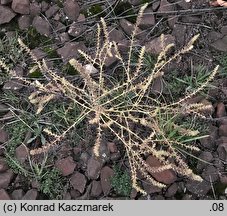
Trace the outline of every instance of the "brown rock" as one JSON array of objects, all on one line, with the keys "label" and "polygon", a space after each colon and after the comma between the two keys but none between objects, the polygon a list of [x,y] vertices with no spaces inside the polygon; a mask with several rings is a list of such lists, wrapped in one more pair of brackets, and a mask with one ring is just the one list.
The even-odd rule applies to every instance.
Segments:
[{"label": "brown rock", "polygon": [[223,117],[227,115],[226,112],[224,103],[221,102],[217,104],[216,117],[219,118]]},{"label": "brown rock", "polygon": [[63,9],[66,15],[70,20],[75,21],[76,21],[79,16],[80,12],[80,8],[76,0],[65,0],[64,3],[64,5]]},{"label": "brown rock", "polygon": [[88,160],[87,169],[87,177],[90,179],[97,179],[99,177],[102,166],[102,163],[101,162],[97,160],[92,157]]},{"label": "brown rock", "polygon": [[222,125],[219,127],[219,131],[217,132],[219,132],[219,136],[227,136],[227,125]]},{"label": "brown rock", "polygon": [[211,165],[208,165],[204,170],[202,173],[202,175],[200,176],[204,177],[202,178],[209,182],[216,182],[219,178],[219,174],[217,168]]},{"label": "brown rock", "polygon": [[70,194],[73,200],[74,198],[75,200],[79,198],[77,197],[80,197],[81,193],[77,190],[74,189],[70,190]]},{"label": "brown rock", "polygon": [[0,4],[1,2],[1,5],[6,5],[11,3],[13,1],[11,0],[1,0]]},{"label": "brown rock", "polygon": [[180,46],[181,47],[185,45],[185,41],[187,26],[185,25],[179,24],[175,24],[173,28],[173,30],[172,34],[176,39],[176,44]]},{"label": "brown rock", "polygon": [[44,19],[39,16],[36,16],[33,21],[32,24],[32,25],[41,35],[50,36],[51,32],[51,28],[48,22]]},{"label": "brown rock", "polygon": [[125,37],[122,31],[119,30],[115,28],[110,27],[112,28],[109,28],[109,37],[110,41],[120,42],[125,39]]},{"label": "brown rock", "polygon": [[15,154],[17,159],[20,163],[24,163],[28,156],[28,150],[26,146],[22,144],[16,148]]},{"label": "brown rock", "polygon": [[112,187],[111,182],[112,177],[114,176],[114,172],[110,167],[106,166],[102,168],[100,177],[101,179],[101,184],[104,195],[107,196],[109,194]]},{"label": "brown rock", "polygon": [[165,194],[165,197],[172,197],[176,194],[178,189],[178,185],[175,183],[174,183],[169,187],[168,188]]},{"label": "brown rock", "polygon": [[170,11],[174,11],[174,5],[170,3],[166,0],[161,0],[160,4],[159,9],[158,11],[162,13]]},{"label": "brown rock", "polygon": [[74,22],[70,25],[68,32],[68,34],[74,37],[78,37],[86,30],[86,26],[82,24]]},{"label": "brown rock", "polygon": [[38,2],[32,2],[30,5],[30,15],[32,18],[36,16],[39,16],[41,12],[41,7]]},{"label": "brown rock", "polygon": [[0,5],[0,25],[2,24],[9,23],[16,15],[9,7],[3,6]]},{"label": "brown rock", "polygon": [[[124,32],[129,36],[131,36],[132,33],[135,27],[135,25],[127,20],[125,19],[120,19],[120,23],[119,23]],[[138,29],[137,32],[137,36],[141,33],[141,29]]]},{"label": "brown rock", "polygon": [[205,181],[200,182],[196,181],[190,180],[186,183],[186,186],[187,190],[194,194],[198,196],[203,196],[207,194],[211,188],[211,184],[210,183]]},{"label": "brown rock", "polygon": [[203,151],[199,156],[198,158],[202,160],[198,160],[197,166],[197,170],[200,171],[202,171],[208,164],[208,163],[213,161],[213,154],[212,156],[211,152],[205,151]]},{"label": "brown rock", "polygon": [[217,40],[210,44],[211,46],[212,47],[217,50],[219,51],[226,52],[227,52],[227,35],[225,36],[224,37]]},{"label": "brown rock", "polygon": [[75,173],[75,175],[74,173],[70,179],[70,183],[73,187],[74,189],[80,191],[78,192],[83,193],[87,182],[86,177],[82,174],[78,172]]},{"label": "brown rock", "polygon": [[0,143],[4,143],[8,141],[9,137],[7,132],[3,129],[0,128]]},{"label": "brown rock", "polygon": [[12,180],[14,175],[12,171],[10,170],[5,171],[7,172],[1,173],[0,174],[0,189],[3,188],[7,189],[11,181]]},{"label": "brown rock", "polygon": [[218,128],[214,126],[211,126],[209,130],[209,136],[201,139],[200,140],[201,145],[206,149],[212,150],[215,146],[215,143],[218,137]]},{"label": "brown rock", "polygon": [[[175,43],[175,39],[172,35],[168,34],[166,35],[165,35],[155,38],[149,42],[145,44],[146,50],[148,53],[153,54],[159,54],[166,46],[170,44],[174,44]],[[163,37],[163,42],[162,40]]]},{"label": "brown rock", "polygon": [[162,191],[162,189],[158,187],[153,185],[149,182],[147,181],[143,181],[142,184],[143,188],[147,193],[148,194],[158,193]]},{"label": "brown rock", "polygon": [[49,8],[49,9],[45,11],[45,14],[47,18],[50,18],[54,16],[59,10],[60,9],[58,5],[56,4],[50,7]]},{"label": "brown rock", "polygon": [[12,199],[15,200],[21,200],[24,195],[24,191],[21,189],[16,189],[18,190],[14,190],[11,195]]},{"label": "brown rock", "polygon": [[7,164],[7,163],[4,158],[0,157],[0,173],[4,172],[9,168]]},{"label": "brown rock", "polygon": [[210,42],[211,43],[217,40],[218,39],[222,38],[223,36],[220,32],[212,31],[211,32],[210,31],[206,37],[209,43]]},{"label": "brown rock", "polygon": [[23,30],[27,29],[31,26],[32,22],[32,20],[30,16],[28,15],[23,15],[19,17],[18,22],[19,29]]},{"label": "brown rock", "polygon": [[41,12],[45,12],[47,9],[48,11],[49,5],[46,1],[42,1],[41,4]]},{"label": "brown rock", "polygon": [[[174,173],[172,169],[171,171],[169,168],[169,170],[165,170],[161,172],[154,173],[150,172],[150,173],[152,176],[153,177],[159,182],[166,184],[170,184],[176,181],[177,178],[175,173]],[[146,160],[146,163],[152,168],[154,168],[162,166],[161,162],[156,158],[150,155]]]},{"label": "brown rock", "polygon": [[75,168],[76,168],[76,163],[74,162],[72,157],[70,155],[69,157],[62,159],[58,160],[55,164],[56,168],[60,170],[60,171],[63,176],[67,176],[73,173]]},{"label": "brown rock", "polygon": [[57,51],[58,55],[60,55],[64,63],[68,63],[69,60],[75,58],[76,60],[79,56],[79,54],[78,50],[80,50],[85,51],[86,49],[86,48],[83,42],[67,42],[63,47],[58,49]]},{"label": "brown rock", "polygon": [[141,29],[145,29],[150,28],[155,25],[155,17],[154,17],[152,8],[146,8],[144,12],[144,14],[142,18],[141,22],[139,26]]},{"label": "brown rock", "polygon": [[225,143],[223,143],[219,144],[217,150],[219,158],[223,161],[227,162],[227,142]]},{"label": "brown rock", "polygon": [[22,200],[36,200],[38,195],[38,193],[36,189],[31,189],[29,190],[28,190],[24,196],[23,195]]},{"label": "brown rock", "polygon": [[29,0],[13,0],[12,4],[12,8],[16,13],[25,14],[29,14],[30,12],[30,4]]},{"label": "brown rock", "polygon": [[92,183],[91,194],[92,197],[99,197],[101,195],[102,191],[102,189],[101,182],[99,181],[94,180]]},{"label": "brown rock", "polygon": [[22,81],[15,78],[16,79],[12,79],[8,81],[4,84],[3,89],[6,90],[18,91],[22,89],[23,88],[23,84]]},{"label": "brown rock", "polygon": [[0,200],[11,200],[11,199],[8,194],[4,189],[0,189]]},{"label": "brown rock", "polygon": [[108,142],[107,145],[107,147],[110,153],[114,153],[118,152],[118,149],[115,143],[113,142]]}]

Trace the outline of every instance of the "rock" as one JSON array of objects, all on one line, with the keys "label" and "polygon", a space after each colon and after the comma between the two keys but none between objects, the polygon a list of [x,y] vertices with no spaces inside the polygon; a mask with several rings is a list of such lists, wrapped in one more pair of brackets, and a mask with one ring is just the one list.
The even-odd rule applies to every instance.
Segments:
[{"label": "rock", "polygon": [[95,197],[99,197],[101,195],[102,191],[102,189],[101,182],[99,181],[93,180],[95,181],[92,181],[91,196],[97,198]]},{"label": "rock", "polygon": [[217,40],[210,44],[211,47],[219,51],[226,52],[227,52],[227,35],[225,36],[224,37]]},{"label": "rock", "polygon": [[0,174],[0,189],[3,188],[7,189],[11,181],[12,180],[14,175],[12,171],[10,170],[5,171],[7,172],[1,173]]},{"label": "rock", "polygon": [[174,5],[170,3],[166,0],[161,0],[160,5],[158,11],[159,12],[164,13],[170,11],[174,11]]},{"label": "rock", "polygon": [[224,124],[220,126],[218,132],[219,132],[219,136],[227,136],[227,125]]},{"label": "rock", "polygon": [[79,16],[80,12],[80,8],[76,0],[65,0],[64,2],[63,9],[65,13],[65,14],[70,20],[75,21],[76,21]]},{"label": "rock", "polygon": [[7,132],[3,129],[0,128],[0,143],[4,143],[8,141],[9,137]]},{"label": "rock", "polygon": [[30,12],[30,4],[29,0],[13,0],[12,5],[13,6],[11,6],[13,10],[17,13],[24,14],[29,14]]},{"label": "rock", "polygon": [[6,5],[11,3],[13,1],[11,0],[1,0],[1,5]]},{"label": "rock", "polygon": [[76,60],[79,56],[79,54],[78,50],[80,50],[85,51],[86,49],[86,48],[83,42],[68,42],[61,48],[57,49],[58,56],[59,55],[60,55],[64,63],[68,63],[69,60],[75,58]]},{"label": "rock", "polygon": [[222,38],[224,36],[220,33],[215,31],[212,31],[208,33],[206,37],[209,43],[210,42],[211,43],[217,40],[218,39]]},{"label": "rock", "polygon": [[205,181],[200,182],[196,181],[190,180],[186,183],[186,186],[187,190],[194,194],[198,196],[204,196],[209,192],[211,188],[211,184],[210,183]]},{"label": "rock", "polygon": [[24,195],[24,191],[21,189],[16,189],[18,190],[14,190],[11,194],[12,199],[15,200],[21,200]]},{"label": "rock", "polygon": [[32,24],[32,25],[41,35],[50,36],[51,32],[51,28],[48,22],[44,19],[39,16],[36,16],[33,21]]},{"label": "rock", "polygon": [[9,23],[16,15],[9,7],[3,6],[0,5],[0,25],[2,24]]},{"label": "rock", "polygon": [[55,164],[56,168],[60,170],[60,171],[63,176],[67,176],[73,173],[75,168],[76,168],[76,163],[74,162],[72,157],[70,155],[69,157],[62,159],[58,160]]},{"label": "rock", "polygon": [[92,157],[88,160],[87,169],[87,176],[89,179],[93,179],[93,180],[98,178],[99,177],[102,166],[102,163],[101,162],[97,160]]},{"label": "rock", "polygon": [[177,193],[178,187],[179,186],[175,183],[174,183],[169,187],[168,188],[165,194],[165,197],[169,197],[167,198],[172,197]]},{"label": "rock", "polygon": [[68,32],[69,35],[74,37],[78,37],[82,35],[82,33],[86,30],[86,26],[82,24],[74,22],[70,25]]},{"label": "rock", "polygon": [[216,182],[219,178],[219,176],[217,168],[211,165],[208,165],[204,170],[202,173],[202,175],[200,176],[204,177],[202,178],[209,182]]},{"label": "rock", "polygon": [[28,29],[31,25],[32,24],[32,20],[30,16],[28,15],[23,15],[19,17],[18,22],[19,29],[22,30]]},{"label": "rock", "polygon": [[111,153],[117,153],[118,151],[118,149],[115,143],[113,142],[108,142],[107,145],[108,151]]},{"label": "rock", "polygon": [[45,14],[47,18],[50,18],[54,16],[59,10],[60,9],[58,5],[56,4],[50,7],[49,8],[49,9],[45,11]]},{"label": "rock", "polygon": [[100,156],[99,154],[99,159],[101,159],[103,163],[108,162],[110,159],[110,153],[108,148],[107,147],[107,143],[106,141],[102,141],[99,148],[99,152]]},{"label": "rock", "polygon": [[55,31],[59,33],[67,33],[65,32],[66,30],[66,26],[60,22],[57,22],[57,25]]},{"label": "rock", "polygon": [[0,103],[0,116],[3,115],[7,114],[9,111],[9,107],[7,105]]},{"label": "rock", "polygon": [[78,172],[75,173],[75,175],[74,173],[70,179],[70,183],[73,187],[74,189],[79,191],[82,194],[83,193],[87,182],[86,177],[82,174]]},{"label": "rock", "polygon": [[149,42],[145,44],[146,49],[147,53],[159,55],[162,50],[163,52],[163,50],[166,46],[170,44],[174,44],[175,43],[175,39],[172,35],[168,34],[164,35],[160,35],[162,36],[155,38]]},{"label": "rock", "polygon": [[206,149],[212,150],[215,146],[215,143],[218,137],[218,128],[214,126],[211,126],[209,130],[209,136],[204,138],[200,139],[200,144]]},{"label": "rock", "polygon": [[30,15],[33,19],[35,16],[39,16],[41,12],[41,6],[37,3],[39,2],[32,2],[30,5]]},{"label": "rock", "polygon": [[47,56],[47,53],[46,53],[39,48],[36,48],[32,50],[32,54],[36,57],[37,60],[41,60]]},{"label": "rock", "polygon": [[162,191],[162,189],[158,187],[153,185],[149,182],[147,181],[143,181],[142,184],[143,188],[147,193],[148,194],[158,193]]},{"label": "rock", "polygon": [[4,189],[0,189],[0,200],[11,200],[10,196],[8,194]]},{"label": "rock", "polygon": [[23,144],[22,144],[16,148],[15,154],[17,159],[20,163],[24,163],[27,158],[29,153],[27,147]]},{"label": "rock", "polygon": [[47,9],[48,11],[49,5],[46,1],[42,1],[41,4],[41,12],[45,12]]},{"label": "rock", "polygon": [[71,194],[68,192],[66,192],[63,196],[63,200],[71,200]]},{"label": "rock", "polygon": [[181,47],[183,47],[185,45],[185,41],[187,26],[185,25],[179,24],[175,24],[173,28],[172,35],[174,36],[176,40],[176,44],[180,46]]},{"label": "rock", "polygon": [[221,160],[225,162],[227,162],[227,142],[225,143],[219,144],[217,149],[218,155]]},{"label": "rock", "polygon": [[[211,152],[205,151],[203,151],[199,156],[198,158],[202,160],[198,160],[197,166],[197,170],[200,171],[201,171],[206,167],[209,162],[212,162],[213,160],[213,154],[212,156]],[[207,161],[208,163],[206,163]]]},{"label": "rock", "polygon": [[144,12],[144,14],[142,18],[141,22],[139,26],[141,29],[145,29],[153,27],[155,24],[155,17],[154,17],[152,8],[146,8]]},{"label": "rock", "polygon": [[[172,171],[174,170],[167,169],[169,170],[163,170],[165,171],[155,173],[149,172],[152,176],[155,179],[159,182],[166,184],[170,184],[176,181],[177,179],[176,174]],[[154,168],[162,166],[161,162],[156,158],[150,155],[146,160],[147,165],[148,165],[152,168]]]},{"label": "rock", "polygon": [[132,188],[130,195],[130,199],[132,199],[132,200],[136,198],[138,193],[136,189],[134,188]]},{"label": "rock", "polygon": [[18,91],[22,89],[23,88],[23,84],[21,80],[16,79],[12,79],[8,81],[4,84],[3,89],[6,90]]},{"label": "rock", "polygon": [[114,176],[114,172],[110,167],[106,166],[102,168],[100,177],[101,181],[101,184],[104,195],[107,196],[109,194],[112,187],[111,182],[112,177]]},{"label": "rock", "polygon": [[227,115],[226,112],[224,103],[221,102],[217,104],[216,117],[219,118],[225,117]]},{"label": "rock", "polygon": [[188,1],[187,2],[184,0],[180,0],[182,1],[177,1],[176,4],[180,6],[182,9],[187,10],[191,8],[192,6],[192,2]]},{"label": "rock", "polygon": [[183,23],[192,23],[197,24],[201,23],[201,17],[199,16],[194,16],[196,15],[192,16],[182,16],[182,17],[181,19]]},{"label": "rock", "polygon": [[74,198],[75,200],[79,198],[77,197],[80,197],[81,194],[80,193],[78,190],[72,189],[71,191],[70,189],[70,194],[73,200]]},{"label": "rock", "polygon": [[120,42],[125,39],[126,39],[122,31],[119,30],[115,28],[111,27],[109,27],[109,37],[110,41]]},{"label": "rock", "polygon": [[119,150],[118,152],[114,153],[113,152],[110,156],[110,160],[114,161],[118,161],[121,157],[121,154]]},{"label": "rock", "polygon": [[59,35],[59,36],[61,43],[64,43],[69,41],[70,39],[69,35],[67,35],[69,34],[65,32],[60,34]]},{"label": "rock", "polygon": [[91,74],[97,74],[98,73],[98,69],[97,69],[92,65],[94,64],[87,64],[83,66],[86,72],[86,73]]},{"label": "rock", "polygon": [[[135,27],[135,25],[127,20],[125,19],[120,19],[120,23],[119,23],[124,32],[129,36],[131,36],[132,33]],[[138,27],[136,36],[138,37],[141,32],[142,32],[141,29],[140,30]]]},{"label": "rock", "polygon": [[0,173],[4,172],[9,168],[6,161],[3,157],[0,157]]},{"label": "rock", "polygon": [[36,189],[31,189],[29,190],[28,190],[24,196],[23,195],[22,200],[36,200],[38,195],[38,193]]},{"label": "rock", "polygon": [[227,26],[225,25],[226,26],[222,26],[221,30],[220,30],[222,34],[223,35],[227,35]]},{"label": "rock", "polygon": [[86,152],[82,152],[80,156],[80,160],[79,161],[80,166],[83,170],[87,169],[87,167],[88,161],[90,157],[88,153]]}]

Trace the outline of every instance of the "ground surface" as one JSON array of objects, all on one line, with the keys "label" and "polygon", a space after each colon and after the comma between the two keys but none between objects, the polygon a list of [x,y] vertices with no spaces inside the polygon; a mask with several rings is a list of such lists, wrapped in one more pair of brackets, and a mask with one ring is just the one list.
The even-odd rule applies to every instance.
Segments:
[{"label": "ground surface", "polygon": [[[184,155],[193,171],[205,180],[199,183],[180,176],[175,176],[165,189],[156,188],[141,177],[139,182],[148,195],[144,196],[131,188],[129,165],[124,149],[115,138],[107,134],[101,146],[101,158],[95,158],[92,149],[94,142],[94,131],[92,127],[85,123],[76,128],[70,133],[65,141],[47,157],[39,155],[31,160],[28,156],[27,148],[33,149],[41,146],[49,139],[47,135],[43,133],[43,126],[50,125],[59,126],[59,130],[67,128],[74,119],[77,111],[76,107],[69,111],[64,102],[51,104],[51,108],[46,110],[42,116],[37,117],[31,105],[26,102],[30,89],[27,89],[25,84],[19,80],[10,78],[5,72],[0,70],[0,199],[227,199],[227,115],[226,111],[227,89],[227,9],[220,7],[211,8],[207,0],[192,0],[189,4],[182,0],[162,0],[146,1],[141,0],[115,1],[77,1],[69,0],[65,1],[57,0],[53,1],[1,0],[0,9],[0,57],[19,74],[25,76],[31,80],[43,80],[44,78],[28,57],[20,51],[17,41],[18,36],[33,51],[38,59],[45,58],[50,67],[58,68],[59,73],[63,73],[74,82],[79,82],[78,74],[71,68],[68,62],[71,58],[79,58],[78,48],[91,53],[96,47],[97,22],[104,16],[112,39],[116,41],[121,48],[121,52],[127,52],[129,37],[132,32],[132,27],[139,9],[144,2],[150,2],[135,40],[138,47],[145,45],[147,52],[146,63],[150,68],[154,63],[154,58],[161,50],[160,35],[163,34],[166,45],[173,42],[176,50],[180,50],[195,34],[201,34],[194,49],[166,68],[164,79],[154,83],[152,87],[154,92],[162,94],[166,81],[171,83],[167,88],[170,97],[180,97],[198,86],[216,65],[220,65],[220,72],[211,84],[211,88],[191,99],[191,103],[200,102],[213,107],[208,112],[209,121],[199,126],[203,134],[208,134],[208,137],[196,141],[195,145],[201,148],[201,152],[197,154],[189,160],[187,155]],[[108,60],[105,65],[108,76],[118,71],[118,60],[113,58]],[[170,176],[168,172],[157,177],[161,182]]]}]

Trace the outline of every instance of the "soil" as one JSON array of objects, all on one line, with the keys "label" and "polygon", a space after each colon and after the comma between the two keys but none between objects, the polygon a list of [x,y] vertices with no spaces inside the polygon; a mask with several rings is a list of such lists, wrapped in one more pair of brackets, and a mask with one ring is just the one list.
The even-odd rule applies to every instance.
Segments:
[{"label": "soil", "polygon": [[[15,120],[12,116],[12,97],[11,104],[6,102],[4,94],[11,95],[24,101],[24,95],[28,95],[30,89],[25,87],[19,80],[9,79],[0,75],[0,199],[115,199],[158,200],[171,199],[198,200],[223,199],[227,199],[227,113],[226,109],[227,97],[227,9],[223,7],[211,7],[208,0],[193,0],[187,3],[183,0],[163,0],[145,1],[135,0],[117,1],[113,0],[106,3],[97,3],[97,1],[67,0],[43,1],[39,0],[29,1],[10,0],[0,2],[0,46],[2,46],[2,41],[19,36],[34,52],[39,60],[45,57],[50,67],[58,65],[60,73],[63,69],[67,77],[71,77],[74,82],[81,82],[77,75],[67,63],[71,58],[79,58],[78,48],[91,53],[95,50],[96,24],[100,21],[100,17],[104,17],[111,32],[109,37],[118,43],[122,52],[127,51],[128,44],[128,38],[132,31],[131,26],[135,21],[138,10],[144,2],[150,2],[141,23],[139,33],[136,37],[136,43],[138,47],[144,45],[149,52],[154,56],[160,53],[160,35],[164,34],[165,44],[175,43],[174,50],[180,50],[195,35],[200,35],[193,50],[182,56],[179,60],[172,63],[165,70],[166,80],[171,80],[174,75],[180,79],[194,74],[199,65],[204,67],[206,71],[211,71],[216,65],[220,65],[220,72],[211,84],[216,87],[211,89],[205,94],[191,98],[191,102],[195,101],[212,105],[209,115],[209,119],[203,123],[209,136],[198,140],[196,144],[202,151],[193,158],[185,157],[193,171],[204,179],[201,183],[168,172],[156,178],[167,183],[167,187],[163,189],[157,188],[141,177],[140,182],[147,195],[143,195],[131,188],[129,165],[124,149],[117,139],[110,134],[106,134],[100,146],[100,158],[94,157],[93,146],[95,138],[95,129],[86,123],[72,133],[55,149],[48,156],[48,162],[44,173],[35,178],[29,174],[42,172],[42,163],[45,159],[45,155],[38,155],[32,159],[39,164],[31,170],[27,149],[33,149],[41,147],[45,139],[51,139],[51,137],[42,137],[39,132],[39,128],[32,134],[26,129],[16,126]],[[28,56],[23,57],[0,47],[0,58],[11,59],[7,63],[14,67],[16,73],[27,73],[29,61]],[[107,74],[111,75],[118,71],[118,64],[116,59],[110,59],[105,65]],[[31,79],[43,80],[38,69],[29,74]],[[162,91],[162,82],[158,81],[152,86],[154,93]],[[181,96],[187,93],[180,90],[170,94],[173,98],[177,93]],[[20,167],[9,158],[14,156],[19,164],[23,164],[23,168]],[[22,109],[26,106],[21,102],[18,106]],[[155,158],[147,158],[154,164]],[[143,129],[138,128],[142,135]],[[12,133],[14,135],[12,144]]]}]

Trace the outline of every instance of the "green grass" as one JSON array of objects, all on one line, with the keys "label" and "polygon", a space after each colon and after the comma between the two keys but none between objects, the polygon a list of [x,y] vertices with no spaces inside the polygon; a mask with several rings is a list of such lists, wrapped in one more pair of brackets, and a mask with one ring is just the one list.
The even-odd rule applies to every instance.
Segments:
[{"label": "green grass", "polygon": [[111,180],[111,184],[113,188],[117,195],[124,196],[130,196],[130,195],[132,188],[130,175],[125,171],[122,171],[119,166],[114,166],[114,175]]}]

